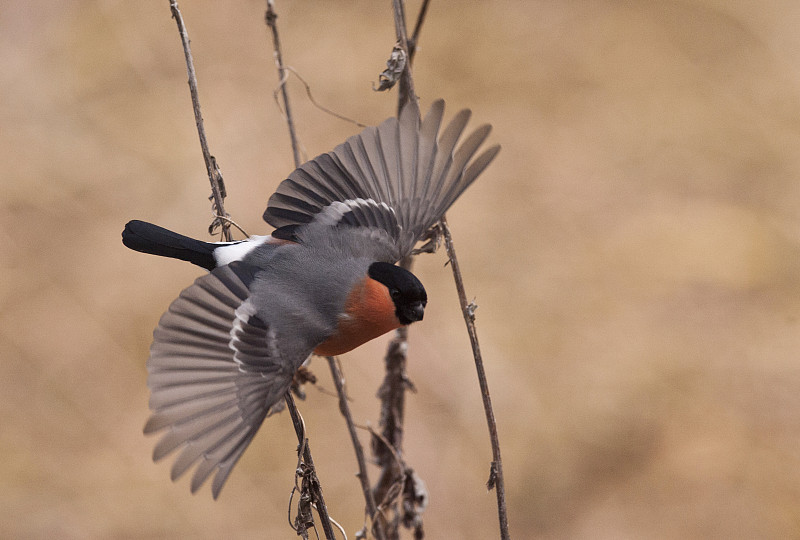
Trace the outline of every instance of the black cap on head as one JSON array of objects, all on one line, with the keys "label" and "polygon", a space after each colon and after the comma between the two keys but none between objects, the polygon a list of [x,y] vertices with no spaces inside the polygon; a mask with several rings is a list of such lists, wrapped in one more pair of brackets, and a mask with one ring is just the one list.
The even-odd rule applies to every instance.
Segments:
[{"label": "black cap on head", "polygon": [[422,320],[427,302],[427,294],[420,280],[406,269],[384,262],[376,262],[371,264],[368,270],[369,277],[381,283],[387,287],[394,303],[398,319],[404,326],[416,321]]}]

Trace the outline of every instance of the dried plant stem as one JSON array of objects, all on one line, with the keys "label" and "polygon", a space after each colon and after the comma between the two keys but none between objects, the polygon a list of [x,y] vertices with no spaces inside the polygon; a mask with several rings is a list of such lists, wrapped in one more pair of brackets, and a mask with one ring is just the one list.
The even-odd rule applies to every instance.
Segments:
[{"label": "dried plant stem", "polygon": [[[190,47],[190,42],[187,30],[176,0],[170,0],[170,7],[172,16],[176,21],[181,39],[187,67],[189,85],[194,114],[202,152],[212,191],[213,208],[215,216],[227,217],[224,207],[225,190],[223,178],[214,157],[210,154],[201,113],[197,85],[197,79]],[[217,226],[221,227],[223,240],[228,241],[232,240],[229,220],[215,218],[209,230],[214,230]]]},{"label": "dried plant stem", "polygon": [[[409,383],[406,373],[408,327],[401,327],[390,342],[385,358],[385,377],[378,391],[381,407],[379,423],[382,440],[372,439],[372,452],[377,464],[382,470],[377,482],[373,489],[374,499],[382,503],[391,487],[402,474],[403,465],[395,457],[402,454],[403,431],[405,402],[405,393]],[[393,528],[396,536],[396,523]]]},{"label": "dried plant stem", "polygon": [[[412,100],[418,103],[418,98],[415,92],[411,68],[413,56],[409,48],[406,26],[404,4],[403,0],[392,0],[394,18],[397,41],[399,45],[406,55],[407,61],[400,79],[398,102],[398,117],[405,103]],[[421,11],[420,15],[424,17],[424,13]],[[418,22],[418,26],[421,27],[421,22]],[[427,11],[426,5],[424,10]]]},{"label": "dried plant stem", "polygon": [[319,513],[321,524],[327,540],[336,540],[332,526],[332,521],[329,515],[324,499],[320,482],[317,476],[308,440],[305,436],[304,424],[301,416],[297,409],[290,391],[287,391],[285,398],[286,402],[298,439],[298,454],[302,454],[301,459],[304,466],[302,474],[304,478],[304,485],[308,485],[312,503]]},{"label": "dried plant stem", "polygon": [[290,137],[295,167],[299,167],[301,163],[301,156],[295,128],[286,84],[288,75],[283,63],[280,41],[276,22],[277,15],[274,9],[274,4],[273,0],[267,0],[267,8],[265,18],[265,22],[272,32],[274,57],[279,77],[282,99]]},{"label": "dried plant stem", "polygon": [[[287,77],[287,71],[283,62],[277,24],[277,13],[275,12],[273,0],[267,0],[267,7],[264,21],[271,30],[275,62],[278,72],[281,90],[281,96],[291,143],[295,168],[299,167],[301,163],[300,151],[291,109],[289,97],[286,85]],[[313,463],[306,438],[304,446],[301,439],[304,435],[302,423],[298,423],[299,413],[290,392],[287,392],[286,403],[292,417],[297,435],[303,446],[303,461],[311,467],[314,478],[314,483],[319,486],[319,482],[313,467]],[[352,423],[352,418],[349,414],[343,382],[343,376],[339,371],[335,359],[329,358],[333,378],[339,395],[340,405],[343,414],[347,411],[346,417],[349,429]],[[323,499],[320,485],[319,490],[319,500],[315,501],[316,506],[327,537],[330,527],[330,518]],[[362,449],[359,456],[360,445],[352,427],[351,434],[359,463],[359,478],[368,483]],[[370,516],[374,516],[376,512],[375,502],[367,496],[367,506]]]},{"label": "dried plant stem", "polygon": [[[317,101],[312,92],[311,87],[307,81],[303,78],[297,70],[290,66],[283,66],[284,70],[292,73],[300,82],[304,87],[308,98],[312,105],[321,111],[336,118],[353,124],[364,129],[369,126],[346,116],[326,107]],[[277,96],[277,89],[275,95],[276,102],[278,101]]]},{"label": "dried plant stem", "polygon": [[[379,478],[373,489],[374,498],[383,507],[390,506],[395,517],[387,525],[386,533],[388,538],[393,540],[399,538],[399,522],[397,504],[389,496],[393,486],[404,477],[406,467],[402,459],[402,451],[405,402],[405,392],[411,385],[406,373],[408,328],[404,327],[398,329],[388,347],[385,359],[385,376],[378,393],[381,402],[380,419],[380,437],[372,436],[372,452],[381,471]],[[418,101],[414,88],[411,66],[421,26],[427,10],[428,0],[424,2],[419,14],[415,28],[413,48],[409,49],[405,18],[404,4],[402,0],[392,0],[392,9],[395,26],[397,43],[406,54],[407,61],[400,78],[398,98],[398,115],[406,103],[411,100]],[[400,261],[400,266],[410,271],[414,257],[409,256]]]},{"label": "dried plant stem", "polygon": [[506,540],[510,538],[508,528],[507,509],[505,497],[504,480],[497,427],[493,411],[490,394],[479,345],[474,319],[474,306],[468,302],[463,281],[452,238],[445,215],[440,221],[440,226],[444,239],[445,246],[454,278],[462,311],[471,343],[490,436],[493,458],[490,469],[490,474],[487,486],[496,490],[501,539]]},{"label": "dried plant stem", "polygon": [[363,448],[360,442],[348,403],[344,376],[335,357],[327,357],[332,376],[339,399],[339,408],[346,421],[347,426],[355,452],[359,471],[357,475],[361,485],[370,521],[373,525],[372,531],[377,540],[384,540],[386,536],[384,530],[384,520],[377,507],[370,485]]},{"label": "dried plant stem", "polygon": [[408,44],[409,59],[413,58],[421,30],[429,5],[429,0],[423,0],[418,16],[412,36],[408,40]]}]

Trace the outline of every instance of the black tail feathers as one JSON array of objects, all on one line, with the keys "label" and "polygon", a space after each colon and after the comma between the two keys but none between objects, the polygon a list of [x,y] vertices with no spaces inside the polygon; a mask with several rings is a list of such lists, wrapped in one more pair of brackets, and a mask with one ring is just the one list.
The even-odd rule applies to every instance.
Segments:
[{"label": "black tail feathers", "polygon": [[123,244],[130,249],[140,252],[184,260],[212,271],[217,265],[213,253],[218,246],[212,243],[205,242],[181,235],[150,223],[134,220],[127,223],[122,233]]}]

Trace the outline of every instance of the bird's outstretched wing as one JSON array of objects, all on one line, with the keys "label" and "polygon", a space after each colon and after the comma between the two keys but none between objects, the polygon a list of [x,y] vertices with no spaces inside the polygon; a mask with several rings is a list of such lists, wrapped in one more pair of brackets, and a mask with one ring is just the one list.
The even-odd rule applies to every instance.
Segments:
[{"label": "bird's outstretched wing", "polygon": [[399,118],[389,118],[379,126],[367,128],[330,152],[319,156],[301,166],[282,182],[270,199],[263,217],[266,222],[277,228],[303,226],[310,223],[321,223],[333,226],[367,227],[387,233],[394,246],[397,259],[409,254],[414,246],[441,217],[465,189],[471,184],[496,156],[500,147],[495,145],[477,155],[478,151],[492,129],[488,124],[480,126],[459,145],[459,140],[471,115],[468,109],[460,111],[440,133],[440,127],[444,112],[444,100],[437,100],[422,121],[416,106],[411,102],[403,108]]},{"label": "bird's outstretched wing", "polygon": [[306,341],[290,329],[285,332],[289,337],[284,339],[280,321],[272,322],[257,314],[247,286],[253,281],[253,268],[236,261],[199,278],[172,303],[155,330],[148,363],[148,385],[151,391],[150,406],[153,412],[144,429],[145,433],[165,431],[154,449],[153,460],[158,460],[179,449],[171,471],[173,481],[196,464],[191,484],[193,494],[213,473],[212,494],[216,498],[234,466],[272,408],[278,405],[291,383],[293,374],[320,340],[312,332]]}]

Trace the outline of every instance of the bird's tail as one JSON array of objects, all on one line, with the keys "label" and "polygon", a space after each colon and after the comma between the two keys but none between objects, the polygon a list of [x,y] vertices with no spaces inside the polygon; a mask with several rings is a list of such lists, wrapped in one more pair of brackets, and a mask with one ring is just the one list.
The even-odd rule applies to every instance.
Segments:
[{"label": "bird's tail", "polygon": [[122,240],[124,245],[135,251],[183,260],[202,267],[210,271],[216,267],[217,263],[213,254],[215,249],[220,245],[194,239],[171,231],[153,224],[137,220],[133,220],[127,223],[122,233]]}]

